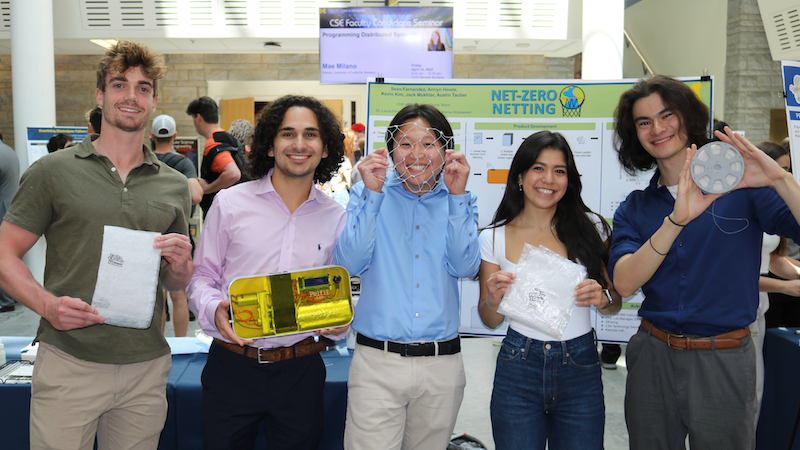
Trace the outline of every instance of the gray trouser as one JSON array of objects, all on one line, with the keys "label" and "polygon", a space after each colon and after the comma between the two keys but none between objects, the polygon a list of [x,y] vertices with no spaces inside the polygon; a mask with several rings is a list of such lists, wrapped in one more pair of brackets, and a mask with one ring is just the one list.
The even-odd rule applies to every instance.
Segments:
[{"label": "gray trouser", "polygon": [[719,350],[688,350],[672,349],[640,327],[638,333],[632,337],[627,348],[626,361],[628,372],[625,403],[625,414],[630,440],[630,450],[669,450],[684,449],[687,433],[691,448],[706,450],[751,450],[755,448],[755,428],[754,424],[756,381],[756,372],[754,348],[750,337],[744,338],[742,347]]},{"label": "gray trouser", "polygon": [[15,304],[16,303],[14,299],[6,292],[0,288],[0,307],[10,306]]}]

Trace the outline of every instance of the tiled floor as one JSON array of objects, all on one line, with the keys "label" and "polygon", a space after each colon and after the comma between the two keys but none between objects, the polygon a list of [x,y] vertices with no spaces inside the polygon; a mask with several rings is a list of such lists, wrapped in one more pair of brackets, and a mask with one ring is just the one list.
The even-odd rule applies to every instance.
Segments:
[{"label": "tiled floor", "polygon": [[[479,439],[490,449],[494,449],[489,416],[489,402],[492,386],[496,356],[499,348],[491,338],[469,338],[463,340],[463,356],[466,370],[467,384],[465,395],[455,429],[455,433],[467,433]],[[603,370],[603,379],[606,407],[605,450],[620,450],[628,448],[628,438],[624,420],[623,402],[626,372],[623,355],[618,364],[618,370]],[[38,327],[39,317],[29,309],[18,304],[15,312],[0,313],[0,336],[34,336]],[[196,322],[190,322],[188,335],[192,336],[198,327]],[[173,335],[172,322],[167,322],[165,334],[169,337]]]}]

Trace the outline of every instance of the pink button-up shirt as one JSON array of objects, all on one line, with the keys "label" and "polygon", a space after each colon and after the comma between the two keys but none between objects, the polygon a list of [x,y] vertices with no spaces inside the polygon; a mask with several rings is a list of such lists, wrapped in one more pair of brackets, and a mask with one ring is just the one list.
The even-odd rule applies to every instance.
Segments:
[{"label": "pink button-up shirt", "polygon": [[[308,198],[301,206],[291,213],[271,184],[272,170],[268,175],[258,180],[237,185],[219,192],[207,215],[194,258],[194,273],[187,290],[190,308],[196,313],[198,323],[206,334],[224,340],[215,324],[215,313],[219,303],[228,299],[228,284],[237,277],[293,271],[333,264],[333,253],[337,238],[346,223],[346,213],[342,206],[313,187]],[[257,339],[251,345],[257,347],[275,347],[290,346],[313,334],[308,332],[285,336]]]}]

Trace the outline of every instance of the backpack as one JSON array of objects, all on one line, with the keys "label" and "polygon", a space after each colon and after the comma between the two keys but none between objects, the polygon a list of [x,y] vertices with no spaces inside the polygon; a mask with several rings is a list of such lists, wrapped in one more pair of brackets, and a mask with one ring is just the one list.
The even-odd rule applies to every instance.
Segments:
[{"label": "backpack", "polygon": [[474,437],[465,433],[462,435],[460,435],[452,439],[448,445],[447,450],[471,450],[486,449],[487,447],[481,441]]},{"label": "backpack", "polygon": [[173,153],[165,153],[161,161],[177,171],[177,164],[182,161],[185,157],[179,154]]},{"label": "backpack", "polygon": [[215,158],[221,151],[226,151],[230,152],[235,162],[241,173],[240,180],[236,184],[253,180],[245,173],[246,159],[246,151],[244,143],[238,142],[238,147],[234,147],[224,141],[212,149],[204,156],[201,171],[201,177],[210,182],[212,182],[218,178],[218,174],[211,172],[211,166]]}]

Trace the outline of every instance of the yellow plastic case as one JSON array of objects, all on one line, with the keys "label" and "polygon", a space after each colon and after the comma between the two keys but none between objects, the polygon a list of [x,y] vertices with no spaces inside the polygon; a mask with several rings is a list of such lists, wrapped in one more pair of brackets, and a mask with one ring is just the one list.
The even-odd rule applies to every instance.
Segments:
[{"label": "yellow plastic case", "polygon": [[290,334],[344,326],[349,324],[353,317],[349,274],[346,269],[340,266],[327,266],[300,271],[236,278],[230,283],[229,291],[233,329],[237,336],[247,339]]}]

